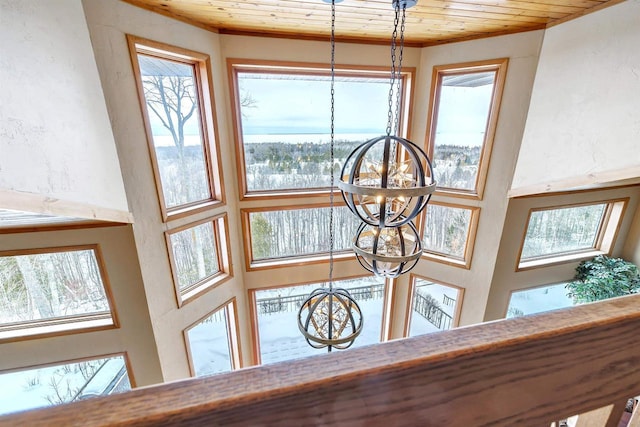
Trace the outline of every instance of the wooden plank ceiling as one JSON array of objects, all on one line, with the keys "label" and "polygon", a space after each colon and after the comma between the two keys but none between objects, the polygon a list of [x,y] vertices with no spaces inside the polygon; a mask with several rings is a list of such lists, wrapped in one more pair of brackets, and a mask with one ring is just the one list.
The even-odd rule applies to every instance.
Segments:
[{"label": "wooden plank ceiling", "polygon": [[[589,13],[620,1],[616,0],[418,0],[417,5],[408,9],[405,37],[406,45],[425,46],[539,29]],[[327,40],[330,30],[330,4],[320,0],[123,0],[129,3],[144,8],[221,33],[269,35],[283,37]],[[394,16],[391,0],[344,0],[336,4],[336,36],[337,40],[377,43],[388,43],[391,35]]]}]

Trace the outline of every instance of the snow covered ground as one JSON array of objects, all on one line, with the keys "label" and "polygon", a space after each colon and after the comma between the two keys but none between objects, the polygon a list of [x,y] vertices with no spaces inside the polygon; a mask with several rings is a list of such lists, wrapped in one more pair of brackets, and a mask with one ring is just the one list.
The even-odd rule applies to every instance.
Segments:
[{"label": "snow covered ground", "polygon": [[188,331],[188,336],[193,366],[196,376],[205,376],[230,371],[232,367],[229,346],[229,342],[226,321],[224,316],[213,315],[210,321],[205,321],[195,326]]},{"label": "snow covered ground", "polygon": [[[454,288],[422,280],[418,280],[416,287],[417,292],[423,295],[431,295],[440,305],[441,310],[453,318],[456,310],[456,305],[458,302],[458,291]],[[412,310],[409,332],[410,337],[439,331],[439,329],[416,311]],[[445,295],[450,298],[456,301],[451,305],[446,305],[443,303]]]},{"label": "snow covered ground", "polygon": [[91,361],[52,366],[2,374],[0,378],[0,415],[48,406],[57,403],[64,403],[69,402],[75,397],[77,393],[88,381],[79,368],[82,365],[92,364],[96,367],[100,366],[113,359],[121,359],[121,366],[124,366],[124,360],[121,356],[116,358],[95,360]]},{"label": "snow covered ground", "polygon": [[510,318],[553,310],[573,306],[573,300],[567,296],[567,291],[565,288],[565,283],[561,283],[555,285],[540,287],[512,293],[506,317]]},{"label": "snow covered ground", "polygon": [[[258,318],[260,341],[260,346],[262,363],[266,364],[327,353],[327,349],[315,349],[309,346],[297,326],[297,311],[260,314]],[[380,341],[382,313],[382,298],[363,301],[357,301],[363,314],[363,329],[359,337],[357,337],[352,347],[353,348],[376,343]]]}]

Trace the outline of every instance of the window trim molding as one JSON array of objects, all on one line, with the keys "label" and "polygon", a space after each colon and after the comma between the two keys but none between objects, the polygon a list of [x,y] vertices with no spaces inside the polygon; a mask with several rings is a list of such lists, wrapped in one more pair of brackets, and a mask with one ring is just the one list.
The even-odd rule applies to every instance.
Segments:
[{"label": "window trim molding", "polygon": [[433,160],[433,156],[435,144],[435,134],[437,127],[437,118],[439,107],[442,77],[448,75],[455,75],[475,72],[492,71],[496,73],[483,144],[481,150],[474,190],[467,190],[443,187],[436,187],[435,194],[447,195],[462,198],[482,200],[486,184],[493,145],[495,137],[507,73],[509,58],[504,58],[493,59],[433,66],[427,123],[426,139],[428,157]]},{"label": "window trim molding", "polygon": [[0,251],[0,257],[47,254],[90,250],[94,253],[97,269],[101,279],[108,308],[108,311],[93,313],[51,318],[32,321],[25,321],[0,324],[0,344],[19,341],[52,337],[120,328],[120,324],[116,309],[115,301],[101,249],[99,244],[63,246],[36,248]]},{"label": "window trim molding", "polygon": [[420,215],[419,230],[421,241],[427,225],[426,220],[427,211],[430,205],[434,205],[471,211],[469,223],[467,229],[467,237],[462,258],[447,254],[428,250],[423,246],[423,253],[420,258],[440,263],[469,270],[471,267],[481,210],[480,206],[471,206],[448,202],[431,200],[427,206],[424,213]]},{"label": "window trim molding", "polygon": [[[209,55],[164,43],[127,34],[126,36],[139,100],[156,190],[162,218],[164,222],[205,211],[213,207],[226,204],[221,161],[214,88],[212,80],[212,69]],[[146,102],[138,58],[138,53],[166,60],[183,63],[194,67],[194,78],[197,90],[199,114],[199,124],[201,132],[202,148],[210,195],[207,199],[192,202],[173,207],[166,207],[163,187],[149,119],[149,113]]]},{"label": "window trim molding", "polygon": [[413,273],[410,273],[409,280],[409,290],[404,322],[403,338],[409,338],[410,327],[413,308],[414,295],[417,287],[416,284],[417,280],[423,280],[431,282],[435,284],[455,289],[458,293],[458,299],[459,303],[457,303],[451,325],[452,325],[451,329],[459,327],[462,308],[464,301],[465,288],[463,287],[438,280],[432,279],[426,276]]},{"label": "window trim molding", "polygon": [[[521,239],[515,266],[515,272],[585,260],[602,254],[611,256],[630,199],[630,197],[600,200],[578,203],[564,204],[529,208]],[[599,204],[606,204],[595,238],[593,247],[534,257],[522,260],[522,254],[532,213],[537,211],[556,210],[575,207],[598,205]]]},{"label": "window trim molding", "polygon": [[[244,147],[241,125],[241,111],[239,103],[238,74],[243,72],[262,73],[274,73],[304,75],[330,75],[329,64],[325,63],[278,61],[270,60],[257,60],[238,58],[227,58],[227,70],[232,111],[233,135],[235,143],[236,157],[236,168],[240,201],[247,200],[259,200],[279,198],[302,198],[329,194],[329,187],[294,189],[286,189],[249,191],[247,187]],[[401,133],[409,138],[412,113],[412,101],[415,90],[416,72],[416,67],[402,67],[402,99],[399,122],[401,126]],[[336,76],[355,77],[370,77],[379,75],[381,78],[388,79],[389,71],[386,66],[335,64]]]},{"label": "window trim molding", "polygon": [[[174,289],[178,308],[182,308],[181,307],[220,285],[233,277],[229,239],[229,230],[227,213],[225,212],[217,215],[188,223],[165,231],[165,239]],[[212,223],[214,242],[219,269],[213,274],[205,277],[181,290],[179,284],[175,259],[172,248],[171,235],[193,228],[206,223]]]},{"label": "window trim molding", "polygon": [[[294,256],[253,260],[253,253],[250,217],[251,213],[282,211],[289,210],[300,210],[322,208],[330,208],[330,203],[323,202],[306,205],[265,206],[240,209],[243,234],[243,240],[245,264],[246,272],[253,271],[316,264],[329,262],[329,252],[317,253]],[[334,261],[340,261],[355,259],[355,254],[351,248],[343,250],[334,250]],[[334,208],[348,208],[344,202],[335,200],[334,203]]]},{"label": "window trim molding", "polygon": [[183,338],[188,361],[190,376],[196,378],[197,376],[195,370],[189,337],[189,331],[206,319],[220,310],[224,310],[224,314],[226,321],[227,337],[227,341],[229,348],[231,367],[230,372],[234,371],[243,367],[242,360],[242,354],[239,339],[240,333],[238,321],[237,298],[233,297],[217,307],[183,329]]}]

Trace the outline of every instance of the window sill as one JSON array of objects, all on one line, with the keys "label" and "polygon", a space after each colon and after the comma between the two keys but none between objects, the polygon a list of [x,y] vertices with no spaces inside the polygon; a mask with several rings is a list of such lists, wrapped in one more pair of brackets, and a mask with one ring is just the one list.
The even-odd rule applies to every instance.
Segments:
[{"label": "window sill", "polygon": [[[328,254],[322,254],[318,255],[313,255],[301,257],[292,257],[252,261],[247,267],[247,271],[251,271],[276,268],[292,267],[313,264],[328,262],[329,258]],[[350,251],[334,254],[334,261],[341,261],[355,258],[355,252]]]},{"label": "window sill", "polygon": [[63,318],[52,320],[48,320],[35,323],[25,323],[0,326],[0,343],[14,341],[52,336],[63,335],[74,333],[116,328],[118,328],[110,314],[102,315]]},{"label": "window sill", "polygon": [[178,298],[178,307],[181,307],[197,298],[210,290],[215,288],[230,279],[232,275],[225,272],[218,272],[216,275],[212,276],[197,284],[179,291]]},{"label": "window sill", "polygon": [[432,261],[466,269],[470,269],[471,262],[460,258],[456,258],[451,256],[429,252],[424,251],[422,255],[422,259],[426,259]]},{"label": "window sill", "polygon": [[598,255],[606,254],[606,252],[599,250],[589,250],[566,254],[561,254],[549,257],[528,260],[519,262],[516,271],[520,271],[566,263],[585,260],[592,258]]}]

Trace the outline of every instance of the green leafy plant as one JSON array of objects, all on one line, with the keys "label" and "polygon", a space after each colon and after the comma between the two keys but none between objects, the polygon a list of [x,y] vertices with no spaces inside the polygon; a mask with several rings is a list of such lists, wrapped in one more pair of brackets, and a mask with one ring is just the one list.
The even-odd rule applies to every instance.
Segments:
[{"label": "green leafy plant", "polygon": [[582,261],[578,266],[573,280],[566,285],[568,291],[567,296],[573,298],[575,304],[591,302],[640,292],[640,273],[637,266],[632,263],[619,258],[611,258],[604,255],[600,255],[590,260]]}]

